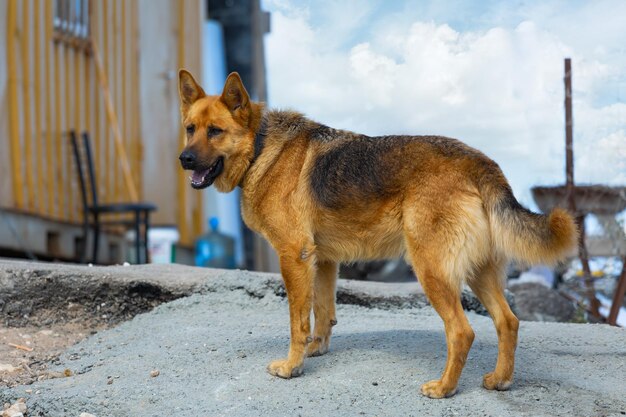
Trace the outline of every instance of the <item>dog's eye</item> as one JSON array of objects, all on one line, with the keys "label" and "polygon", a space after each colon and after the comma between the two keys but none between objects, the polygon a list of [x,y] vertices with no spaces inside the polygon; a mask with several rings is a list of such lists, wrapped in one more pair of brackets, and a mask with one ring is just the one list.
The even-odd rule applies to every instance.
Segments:
[{"label": "dog's eye", "polygon": [[188,135],[193,135],[193,134],[195,131],[195,126],[193,125],[189,125],[187,126],[186,127],[186,131]]},{"label": "dog's eye", "polygon": [[210,138],[218,135],[222,133],[223,131],[223,130],[214,126],[210,126],[207,130],[207,136]]}]

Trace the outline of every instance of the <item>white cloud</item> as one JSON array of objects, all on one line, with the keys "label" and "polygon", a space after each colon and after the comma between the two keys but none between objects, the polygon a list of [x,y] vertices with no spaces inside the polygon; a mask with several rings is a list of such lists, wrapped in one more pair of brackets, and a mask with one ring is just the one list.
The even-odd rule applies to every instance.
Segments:
[{"label": "white cloud", "polygon": [[[617,41],[626,37],[626,29],[616,26],[614,17],[607,20],[612,32],[603,37],[600,21],[588,36],[596,40],[593,46],[571,26],[565,25],[562,10],[567,4],[548,2],[548,6],[522,7],[518,13],[504,10],[498,2],[491,9],[491,15],[500,25],[481,22],[482,28],[460,31],[441,21],[444,12],[438,8],[436,12],[438,23],[417,14],[411,16],[408,7],[385,16],[377,3],[349,2],[308,2],[306,8],[298,8],[296,1],[275,0],[265,3],[272,13],[272,31],[266,41],[269,97],[271,106],[294,108],[325,124],[368,134],[440,134],[455,137],[481,150],[498,162],[510,180],[518,197],[527,205],[532,204],[529,189],[532,185],[561,183],[564,174],[563,57],[573,58],[576,168],[576,178],[586,182],[626,183],[626,136],[626,108],[619,90],[625,79],[626,58],[622,47],[620,56]],[[593,7],[585,5],[586,29],[591,32],[595,14],[611,11],[604,1]],[[566,15],[583,16],[580,10],[567,10]],[[608,90],[606,85],[618,85],[617,91]],[[322,5],[322,13],[314,8],[315,4]],[[395,14],[398,18],[396,24],[389,18]],[[348,16],[344,25],[338,16]]]}]

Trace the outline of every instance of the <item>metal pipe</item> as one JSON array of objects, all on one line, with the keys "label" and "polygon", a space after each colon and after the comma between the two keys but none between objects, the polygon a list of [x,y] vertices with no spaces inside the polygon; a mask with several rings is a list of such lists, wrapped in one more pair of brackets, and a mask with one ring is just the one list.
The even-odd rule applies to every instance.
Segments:
[{"label": "metal pipe", "polygon": [[573,151],[573,126],[572,103],[572,83],[571,60],[570,58],[566,58],[564,62],[564,70],[565,74],[564,78],[565,88],[565,100],[564,104],[565,108],[566,145],[566,184],[568,197],[568,201],[571,211],[575,213],[574,180]]},{"label": "metal pipe", "polygon": [[589,307],[594,315],[599,316],[599,308],[600,304],[596,296],[590,269],[588,255],[585,242],[585,226],[584,222],[586,213],[577,213],[575,196],[574,173],[573,148],[573,122],[572,99],[572,81],[571,58],[566,58],[564,62],[565,104],[566,144],[566,186],[568,203],[570,211],[576,215],[576,219],[579,231],[579,256],[582,265],[584,277],[584,282],[589,300]]},{"label": "metal pipe", "polygon": [[618,314],[622,306],[622,305],[626,291],[626,256],[622,258],[623,266],[622,271],[617,284],[612,302],[610,311],[607,322],[612,325],[617,325],[617,320]]}]

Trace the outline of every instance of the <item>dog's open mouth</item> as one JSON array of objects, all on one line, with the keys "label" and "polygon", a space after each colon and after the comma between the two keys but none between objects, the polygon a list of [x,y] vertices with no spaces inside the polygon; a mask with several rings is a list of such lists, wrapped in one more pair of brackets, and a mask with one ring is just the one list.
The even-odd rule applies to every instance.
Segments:
[{"label": "dog's open mouth", "polygon": [[191,183],[192,188],[197,189],[202,189],[210,186],[221,173],[223,169],[223,157],[219,157],[210,167],[196,170],[194,170],[192,174],[189,178]]}]

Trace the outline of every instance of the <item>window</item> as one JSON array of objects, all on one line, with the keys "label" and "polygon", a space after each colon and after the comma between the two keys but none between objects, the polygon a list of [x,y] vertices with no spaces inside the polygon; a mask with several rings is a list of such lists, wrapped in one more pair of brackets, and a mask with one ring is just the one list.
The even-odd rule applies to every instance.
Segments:
[{"label": "window", "polygon": [[58,39],[78,46],[84,45],[89,38],[90,32],[89,5],[89,0],[55,0],[53,28],[54,32]]}]

